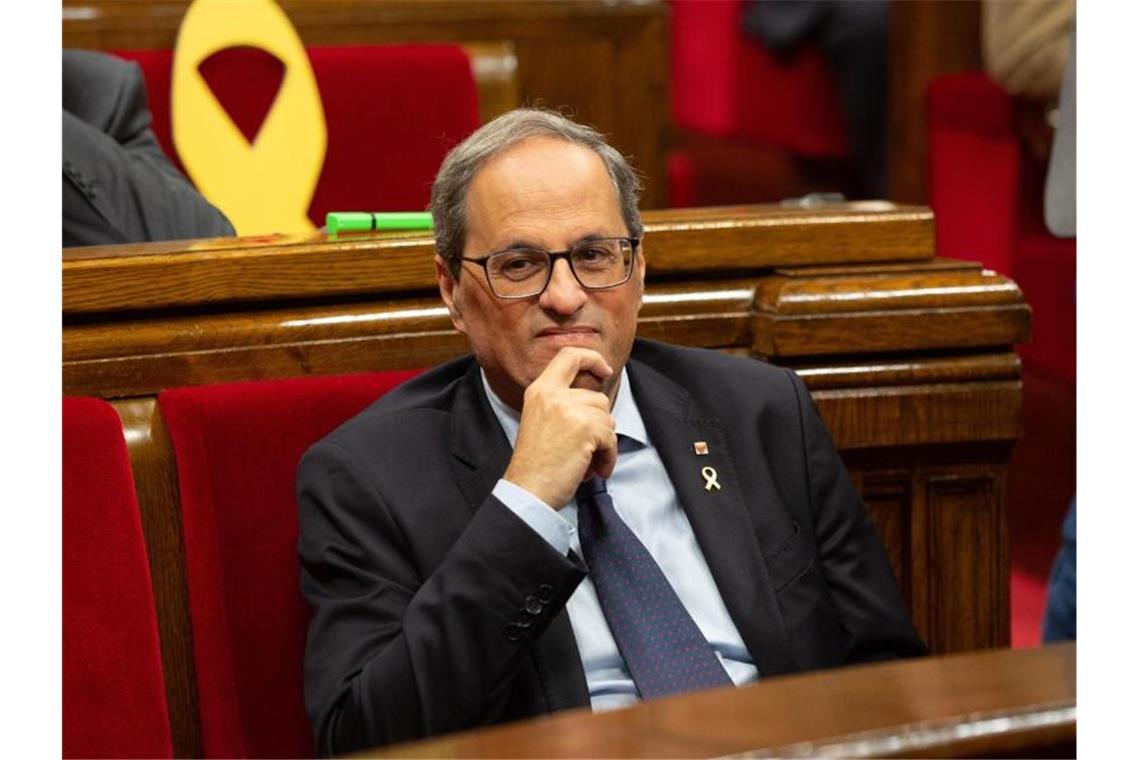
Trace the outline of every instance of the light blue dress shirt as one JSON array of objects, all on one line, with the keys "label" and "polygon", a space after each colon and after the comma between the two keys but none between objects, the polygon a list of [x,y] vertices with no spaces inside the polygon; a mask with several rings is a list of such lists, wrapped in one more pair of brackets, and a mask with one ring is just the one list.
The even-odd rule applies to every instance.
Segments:
[{"label": "light blue dress shirt", "polygon": [[[619,454],[614,472],[606,484],[617,512],[648,550],[736,685],[757,680],[758,670],[726,608],[679,500],[657,451],[650,441],[623,367],[619,388],[612,410],[619,439]],[[594,711],[600,711],[627,706],[638,700],[638,694],[602,612],[593,583],[587,575],[575,590],[566,605],[581,658]],[[582,555],[577,530],[577,503],[573,499],[558,512],[521,487],[500,478],[492,493],[563,555],[570,549]],[[483,384],[494,413],[513,448],[518,433],[519,415],[494,393],[483,374]]]}]

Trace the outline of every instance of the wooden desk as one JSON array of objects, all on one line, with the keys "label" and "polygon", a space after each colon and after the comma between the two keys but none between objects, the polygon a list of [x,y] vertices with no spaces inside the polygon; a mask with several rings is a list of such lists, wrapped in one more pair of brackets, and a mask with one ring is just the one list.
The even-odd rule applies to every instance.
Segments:
[{"label": "wooden desk", "polygon": [[856,667],[772,679],[739,689],[729,688],[683,695],[596,715],[585,709],[524,722],[384,748],[353,756],[382,758],[609,757],[649,758],[730,756],[740,758],[829,756],[834,757],[1076,757],[1076,645],[1069,643],[1033,650],[1001,650]]},{"label": "wooden desk", "polygon": [[[1004,498],[1005,467],[1021,429],[1020,366],[1012,346],[1028,338],[1029,311],[1015,282],[973,264],[935,256],[932,214],[923,207],[853,204],[811,211],[762,206],[645,212],[647,288],[638,328],[642,336],[729,352],[792,367],[804,378],[881,534],[915,626],[935,654],[1002,646],[1009,642],[1009,571]],[[187,385],[429,366],[467,351],[438,298],[429,235],[380,233],[330,239],[322,235],[186,241],[63,251],[63,392],[112,399],[127,435],[154,581],[171,708],[182,747],[194,748],[194,680],[173,453],[154,399],[160,390]]]}]

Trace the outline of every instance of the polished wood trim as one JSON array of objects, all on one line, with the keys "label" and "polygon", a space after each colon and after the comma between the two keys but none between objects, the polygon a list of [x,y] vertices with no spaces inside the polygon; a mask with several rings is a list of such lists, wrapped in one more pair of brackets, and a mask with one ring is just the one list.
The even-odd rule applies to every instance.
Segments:
[{"label": "polished wood trim", "polygon": [[[302,236],[267,236],[64,249],[63,260],[63,315],[211,305],[239,301],[257,301],[435,290],[434,243],[429,233],[363,233],[332,238],[319,233]],[[686,275],[780,266],[930,259],[933,255],[933,220],[928,208],[892,207],[868,211],[855,204],[827,211],[790,210],[771,205],[645,212],[647,269],[652,276]]]},{"label": "polished wood trim", "polygon": [[[132,396],[152,394],[171,387],[248,379],[267,379],[316,374],[333,374],[430,366],[468,351],[466,340],[454,329],[438,296],[323,306],[242,311],[238,313],[168,316],[162,315],[65,325],[63,334],[64,391],[67,395]],[[648,286],[639,324],[640,335],[711,348],[748,345],[753,282],[745,278],[684,283],[665,283]]]},{"label": "polished wood trim", "polygon": [[[651,274],[687,273],[742,268],[925,260],[934,256],[933,216],[928,208],[879,202],[844,203],[818,209],[785,208],[777,205],[734,206],[671,210],[646,214],[646,261]],[[653,233],[671,232],[663,246]],[[707,250],[699,258],[690,254],[698,246]]]},{"label": "polished wood trim", "polygon": [[181,758],[202,757],[198,723],[198,705],[184,557],[181,535],[178,481],[172,444],[154,397],[112,401],[121,419],[132,470],[147,549],[157,616],[174,756]]},{"label": "polished wood trim", "polygon": [[849,449],[997,441],[1014,443],[1021,435],[1021,381],[1001,381],[997,382],[935,383],[924,385],[887,386],[813,391],[812,396],[839,449]]},{"label": "polished wood trim", "polygon": [[923,349],[952,349],[973,346],[1003,346],[1025,341],[1029,338],[1030,311],[1016,282],[973,263],[934,259],[907,266],[848,268],[805,268],[801,270],[782,269],[758,285],[753,330],[753,352],[764,357],[783,357]]},{"label": "polished wood trim", "polygon": [[1017,381],[1020,377],[1021,366],[1019,357],[1013,352],[1005,353],[953,355],[948,356],[888,358],[878,357],[847,361],[790,363],[812,391],[827,389],[993,381]]},{"label": "polished wood trim", "polygon": [[913,757],[1004,755],[1031,747],[1046,754],[1076,746],[1076,647],[1070,643],[1029,650],[999,650],[855,667],[768,679],[739,689],[727,688],[681,695],[606,713],[578,710],[539,719],[357,753],[356,757],[425,757],[448,758],[515,757],[774,757],[826,755],[833,749],[837,756],[883,756],[892,752]]}]

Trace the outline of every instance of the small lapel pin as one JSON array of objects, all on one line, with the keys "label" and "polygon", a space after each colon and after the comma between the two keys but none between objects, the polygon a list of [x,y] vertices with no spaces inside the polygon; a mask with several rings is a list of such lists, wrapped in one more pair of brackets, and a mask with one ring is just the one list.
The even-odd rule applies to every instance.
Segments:
[{"label": "small lapel pin", "polygon": [[701,469],[701,473],[705,480],[705,490],[711,492],[714,488],[719,491],[722,488],[717,479],[717,473],[714,468],[707,466]]},{"label": "small lapel pin", "polygon": [[694,451],[696,455],[701,456],[705,456],[709,454],[709,448],[707,442],[703,441],[697,441],[693,443]]}]

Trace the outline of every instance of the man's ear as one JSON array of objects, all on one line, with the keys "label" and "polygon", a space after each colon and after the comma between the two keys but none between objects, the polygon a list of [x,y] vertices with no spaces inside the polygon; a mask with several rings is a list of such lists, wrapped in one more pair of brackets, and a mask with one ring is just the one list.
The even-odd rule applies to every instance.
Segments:
[{"label": "man's ear", "polygon": [[440,295],[449,313],[452,323],[457,330],[462,333],[466,332],[461,311],[456,301],[456,290],[458,286],[458,282],[440,256],[436,255],[434,259]]}]

